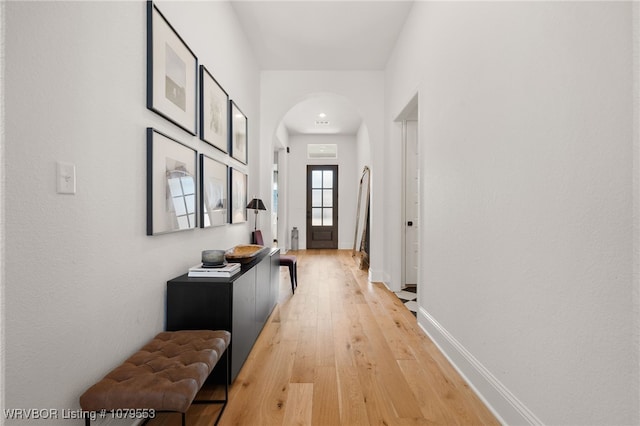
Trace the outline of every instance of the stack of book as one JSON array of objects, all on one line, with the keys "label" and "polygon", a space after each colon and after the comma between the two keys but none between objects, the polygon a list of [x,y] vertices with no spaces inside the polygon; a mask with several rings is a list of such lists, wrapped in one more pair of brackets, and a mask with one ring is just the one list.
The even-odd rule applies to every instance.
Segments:
[{"label": "stack of book", "polygon": [[202,264],[199,264],[193,267],[189,268],[188,277],[230,277],[241,271],[241,265],[238,263],[228,263],[221,267],[207,267]]}]

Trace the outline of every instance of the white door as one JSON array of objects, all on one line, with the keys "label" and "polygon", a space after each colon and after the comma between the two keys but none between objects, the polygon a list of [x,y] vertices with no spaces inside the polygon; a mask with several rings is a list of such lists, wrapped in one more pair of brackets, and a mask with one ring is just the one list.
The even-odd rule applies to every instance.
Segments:
[{"label": "white door", "polygon": [[405,167],[404,185],[405,189],[404,193],[405,204],[404,208],[405,214],[405,266],[404,277],[405,275],[404,285],[417,285],[418,279],[417,275],[419,246],[418,232],[419,204],[419,195],[418,132],[417,121],[409,120],[403,121],[405,146],[405,159],[404,163]]}]

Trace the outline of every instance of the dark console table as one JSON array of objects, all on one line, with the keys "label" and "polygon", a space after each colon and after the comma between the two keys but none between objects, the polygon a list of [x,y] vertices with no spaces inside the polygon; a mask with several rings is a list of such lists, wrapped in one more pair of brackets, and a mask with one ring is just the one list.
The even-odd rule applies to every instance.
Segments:
[{"label": "dark console table", "polygon": [[[167,292],[166,331],[206,329],[211,330],[227,330],[231,332],[231,343],[228,349],[230,357],[229,372],[227,377],[228,383],[232,383],[246,359],[269,316],[278,300],[279,280],[279,249],[267,249],[249,263],[243,264],[240,272],[230,278],[194,278],[184,274],[167,282]],[[224,370],[216,368],[210,377],[213,381],[222,383],[224,379]]]}]

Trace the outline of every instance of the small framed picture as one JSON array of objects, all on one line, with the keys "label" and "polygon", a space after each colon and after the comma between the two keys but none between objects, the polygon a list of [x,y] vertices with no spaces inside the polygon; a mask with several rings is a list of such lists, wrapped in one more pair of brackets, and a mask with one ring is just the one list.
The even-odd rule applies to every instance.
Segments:
[{"label": "small framed picture", "polygon": [[231,223],[239,223],[247,221],[247,175],[236,169],[231,168]]},{"label": "small framed picture", "polygon": [[231,126],[231,156],[244,164],[247,164],[247,150],[248,140],[247,136],[248,132],[248,123],[247,118],[241,110],[237,106],[234,101],[231,101],[231,120],[230,118]]},{"label": "small framed picture", "polygon": [[154,3],[149,0],[147,8],[147,108],[157,113],[193,135],[197,133],[197,82],[198,62],[195,55],[165,18]]},{"label": "small framed picture", "polygon": [[152,128],[147,128],[147,236],[192,229],[196,228],[196,182],[197,154],[195,150]]},{"label": "small framed picture", "polygon": [[224,164],[200,153],[200,188],[201,212],[200,227],[204,228],[209,227],[220,226],[228,223],[228,213],[229,209],[228,196],[228,167]]},{"label": "small framed picture", "polygon": [[228,119],[229,97],[225,91],[203,65],[200,65],[200,138],[223,152],[228,153]]}]

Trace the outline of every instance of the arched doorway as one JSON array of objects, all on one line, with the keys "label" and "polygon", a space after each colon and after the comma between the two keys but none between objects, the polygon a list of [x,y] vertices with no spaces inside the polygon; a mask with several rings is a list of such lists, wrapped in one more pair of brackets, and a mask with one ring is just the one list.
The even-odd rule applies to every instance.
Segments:
[{"label": "arched doorway", "polygon": [[307,249],[307,219],[312,220],[315,212],[322,212],[323,205],[316,206],[307,204],[307,166],[334,165],[338,167],[338,213],[337,248],[351,248],[356,218],[357,190],[361,170],[365,165],[370,166],[371,153],[369,147],[369,138],[361,114],[346,97],[332,93],[314,93],[304,97],[291,106],[282,117],[273,136],[274,161],[273,170],[277,172],[271,187],[277,198],[277,212],[273,229],[277,236],[278,244],[283,250],[291,249],[291,230],[296,227],[299,233],[299,249]]}]

